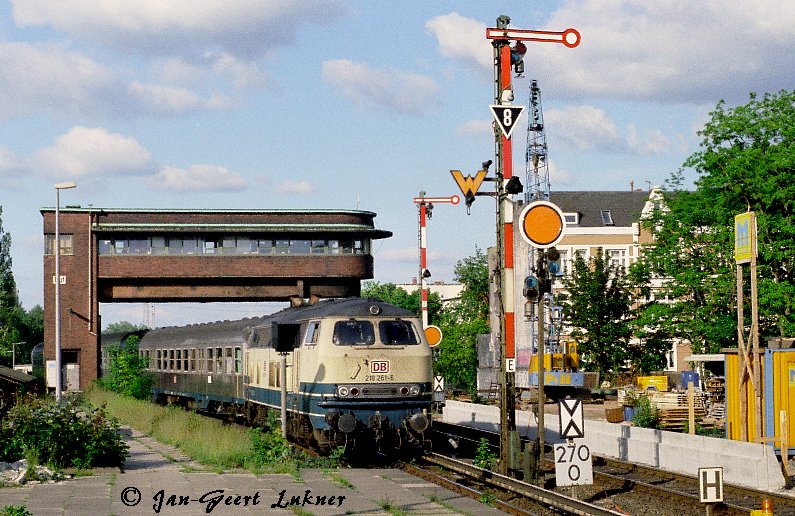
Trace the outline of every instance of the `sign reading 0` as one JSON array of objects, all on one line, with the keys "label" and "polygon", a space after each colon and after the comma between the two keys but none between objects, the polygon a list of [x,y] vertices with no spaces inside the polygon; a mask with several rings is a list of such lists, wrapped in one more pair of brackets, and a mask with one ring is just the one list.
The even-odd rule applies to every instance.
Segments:
[{"label": "sign reading 0", "polygon": [[536,248],[545,249],[555,246],[563,237],[565,232],[565,217],[559,207],[548,201],[535,201],[528,204],[522,211],[520,215],[520,231],[523,238],[529,245]]}]

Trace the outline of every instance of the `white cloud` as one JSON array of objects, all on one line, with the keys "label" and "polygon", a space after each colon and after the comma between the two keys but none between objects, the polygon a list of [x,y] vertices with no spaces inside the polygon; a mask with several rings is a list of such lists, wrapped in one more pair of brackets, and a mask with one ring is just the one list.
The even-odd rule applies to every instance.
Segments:
[{"label": "white cloud", "polygon": [[216,165],[198,164],[190,166],[186,169],[169,166],[164,168],[147,180],[152,188],[176,192],[229,191],[239,191],[246,188],[246,182],[243,176],[224,167]]},{"label": "white cloud", "polygon": [[394,248],[382,249],[374,253],[379,263],[381,262],[400,263],[410,263],[419,264],[419,249],[416,247],[412,248],[408,246],[403,248]]},{"label": "white cloud", "polygon": [[368,108],[374,106],[386,107],[400,113],[418,115],[439,104],[439,88],[437,83],[428,77],[408,72],[395,70],[377,70],[368,65],[345,60],[332,60],[323,63],[322,74],[323,80],[333,86],[350,99],[357,108]]},{"label": "white cloud", "polygon": [[491,70],[493,66],[493,49],[489,41],[485,39],[485,32],[486,24],[473,19],[464,17],[454,12],[449,14],[436,17],[426,22],[426,29],[436,37],[439,46],[439,50],[442,55],[463,62],[469,66],[478,70]]},{"label": "white cloud", "polygon": [[147,173],[152,167],[150,153],[133,138],[110,132],[102,128],[90,128],[75,125],[67,133],[56,138],[55,145],[38,151],[31,161],[31,166],[47,177],[77,179],[84,177],[135,174]]},{"label": "white cloud", "polygon": [[[776,0],[737,0],[729,4],[720,0],[707,0],[687,3],[652,0],[569,0],[542,26],[520,26],[513,20],[511,28],[562,31],[573,26],[581,33],[581,44],[572,50],[559,44],[530,42],[525,64],[527,77],[542,77],[545,86],[553,88],[561,99],[579,99],[585,96],[667,102],[715,102],[721,98],[745,100],[749,91],[764,92],[790,88],[795,81],[795,69],[785,57],[795,54],[795,3]],[[476,69],[485,77],[491,77],[493,53],[485,35],[486,23],[452,13],[429,20],[425,26],[436,38],[442,55]]]},{"label": "white cloud", "polygon": [[80,54],[56,45],[33,45],[22,43],[0,43],[0,69],[5,70],[0,75],[0,119],[26,114],[34,110],[47,110],[67,115],[98,112],[103,104],[108,105],[118,98],[117,90],[124,89],[112,72],[102,65]]},{"label": "white cloud", "polygon": [[20,162],[12,152],[4,146],[0,145],[0,180],[2,180],[3,188],[9,190],[18,188],[21,184],[21,177],[19,173],[21,166]]},{"label": "white cloud", "polygon": [[305,180],[299,181],[294,181],[289,180],[279,183],[276,187],[276,192],[283,194],[295,193],[304,194],[313,193],[315,189],[311,182]]},{"label": "white cloud", "polygon": [[455,133],[460,136],[493,136],[494,132],[493,121],[489,120],[470,120],[456,126]]},{"label": "white cloud", "polygon": [[553,83],[570,96],[593,95],[604,97],[638,99],[668,102],[713,102],[720,98],[744,99],[749,91],[772,91],[790,87],[795,80],[795,73],[788,60],[781,57],[795,53],[795,3],[772,0],[737,0],[729,4],[719,0],[684,3],[653,0],[621,0],[610,2],[599,0],[573,0],[554,13],[544,30],[559,30],[574,26],[582,34],[582,44],[573,50],[554,45],[538,45],[528,68],[551,78]]},{"label": "white cloud", "polygon": [[551,109],[544,112],[545,129],[555,136],[556,142],[563,148],[580,152],[594,150],[613,150],[624,145],[614,122],[603,110],[590,106],[573,106],[562,109]]},{"label": "white cloud", "polygon": [[659,129],[647,130],[638,130],[634,124],[629,124],[627,128],[627,133],[626,142],[629,149],[636,154],[642,155],[661,154],[670,151],[674,142]]},{"label": "white cloud", "polygon": [[113,70],[104,65],[66,47],[57,45],[33,45],[25,43],[0,43],[0,69],[5,70],[0,76],[0,119],[23,116],[33,112],[50,112],[62,117],[81,116],[129,117],[131,112],[137,114],[174,115],[202,109],[218,109],[227,107],[232,102],[226,97],[218,94],[205,98],[189,90],[169,86],[136,82],[127,83]]},{"label": "white cloud", "polygon": [[17,27],[49,26],[73,39],[109,45],[124,53],[158,55],[182,55],[201,56],[206,49],[217,48],[238,56],[256,56],[294,40],[299,30],[306,24],[326,25],[339,18],[347,9],[340,0],[328,0],[321,3],[313,1],[245,0],[170,0],[166,2],[159,0],[12,0],[12,15]]},{"label": "white cloud", "polygon": [[211,109],[227,107],[231,104],[231,100],[222,95],[216,96],[206,99],[189,90],[185,89],[153,84],[144,84],[135,82],[129,85],[130,97],[136,99],[141,106],[145,107],[146,111],[164,114],[178,114],[200,109]]}]

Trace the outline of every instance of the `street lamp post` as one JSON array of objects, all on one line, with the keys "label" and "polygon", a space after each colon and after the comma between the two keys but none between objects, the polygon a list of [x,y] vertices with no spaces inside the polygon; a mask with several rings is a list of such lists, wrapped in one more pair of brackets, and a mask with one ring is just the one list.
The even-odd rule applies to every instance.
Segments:
[{"label": "street lamp post", "polygon": [[53,184],[56,192],[55,227],[54,245],[55,265],[55,349],[56,383],[55,390],[56,402],[60,404],[62,397],[62,365],[61,342],[61,319],[60,296],[60,229],[59,225],[60,207],[60,191],[63,189],[69,189],[77,187],[73,181]]}]

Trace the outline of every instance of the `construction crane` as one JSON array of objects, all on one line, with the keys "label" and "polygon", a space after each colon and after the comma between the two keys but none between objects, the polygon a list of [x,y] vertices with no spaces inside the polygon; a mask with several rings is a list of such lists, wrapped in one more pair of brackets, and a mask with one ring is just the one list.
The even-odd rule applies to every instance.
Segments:
[{"label": "construction crane", "polygon": [[537,200],[550,200],[550,190],[549,171],[547,161],[547,146],[544,125],[543,114],[540,97],[540,91],[537,80],[532,80],[530,86],[528,126],[527,131],[526,166],[526,176],[525,203]]},{"label": "construction crane", "polygon": [[[552,285],[554,278],[560,274],[560,254],[554,247],[543,250],[538,250],[531,246],[528,252],[529,274],[525,280],[523,293],[529,301],[525,307],[525,319],[528,323],[530,344],[534,351],[529,371],[538,371],[538,358],[543,357],[546,371],[555,386],[578,384],[582,381],[579,377],[569,384],[569,379],[583,374],[576,373],[579,360],[575,345],[567,342],[560,346],[560,332],[562,324],[562,308],[556,305]],[[549,201],[551,192],[548,161],[548,152],[538,80],[532,80],[530,86],[528,125],[527,130],[525,204],[540,201]]]}]

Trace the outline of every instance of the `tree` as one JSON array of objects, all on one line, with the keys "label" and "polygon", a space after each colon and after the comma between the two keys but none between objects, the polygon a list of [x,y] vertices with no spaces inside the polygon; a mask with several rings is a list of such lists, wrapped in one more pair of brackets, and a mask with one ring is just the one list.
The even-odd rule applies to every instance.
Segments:
[{"label": "tree", "polygon": [[737,345],[736,300],[733,223],[735,215],[751,210],[756,213],[758,221],[758,258],[760,338],[795,336],[795,227],[795,121],[795,92],[781,91],[775,94],[767,93],[761,99],[751,93],[749,104],[730,109],[721,100],[699,134],[703,138],[699,150],[687,159],[684,165],[697,173],[696,191],[684,191],[684,172],[676,171],[669,180],[670,191],[666,196],[667,210],[659,210],[644,224],[656,234],[654,242],[644,248],[644,254],[655,275],[666,279],[667,294],[677,301],[660,309],[659,319],[679,335],[692,341],[695,352],[714,352]]},{"label": "tree", "polygon": [[118,321],[120,322],[110,323],[102,333],[104,334],[119,333],[130,333],[136,331],[149,329],[145,324],[136,325],[127,321]]},{"label": "tree", "polygon": [[631,335],[630,313],[631,301],[630,287],[622,270],[612,265],[600,248],[596,255],[586,262],[581,255],[577,255],[570,275],[562,281],[566,292],[559,297],[563,310],[564,324],[572,328],[570,335],[576,340],[583,365],[587,370],[597,370],[602,378],[609,378],[614,376],[632,356],[628,346]]},{"label": "tree", "polygon": [[[365,282],[361,292],[361,297],[374,299],[396,305],[415,313],[420,314],[420,288],[410,293],[392,283],[386,283],[382,284],[374,281]],[[442,303],[441,298],[438,293],[433,292],[429,292],[428,299],[428,315],[430,324],[434,324],[437,319],[442,308]]]},{"label": "tree", "polygon": [[489,280],[487,258],[477,247],[475,256],[466,258],[458,262],[454,268],[455,280],[464,285],[460,300],[452,303],[445,308],[440,316],[439,326],[443,333],[443,339],[439,347],[439,355],[434,365],[435,373],[444,376],[447,382],[471,393],[475,393],[477,388],[477,335],[489,332]]},{"label": "tree", "polygon": [[2,225],[2,207],[0,207],[0,364],[11,365],[13,353],[14,343],[22,342],[23,330],[23,321],[25,314],[19,302],[18,294],[12,270],[12,259],[10,254],[11,244],[11,235],[4,231]]}]

